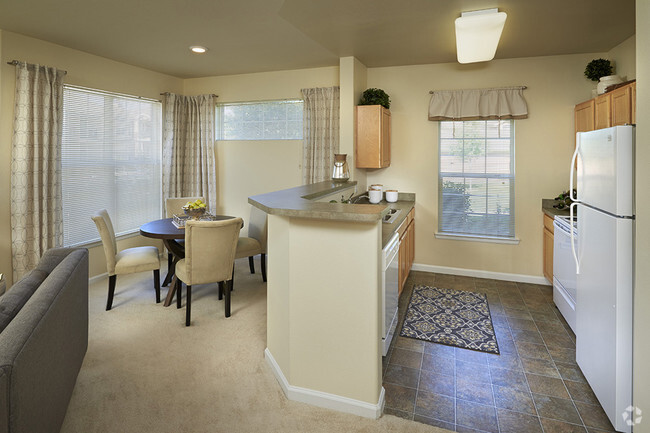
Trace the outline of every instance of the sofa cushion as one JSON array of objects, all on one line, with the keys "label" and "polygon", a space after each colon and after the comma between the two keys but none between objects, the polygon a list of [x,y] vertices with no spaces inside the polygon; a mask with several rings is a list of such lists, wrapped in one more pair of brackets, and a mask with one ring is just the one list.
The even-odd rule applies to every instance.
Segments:
[{"label": "sofa cushion", "polygon": [[42,270],[34,269],[26,275],[17,283],[8,290],[0,299],[0,332],[2,332],[25,304],[44,280],[48,277],[48,273]]}]

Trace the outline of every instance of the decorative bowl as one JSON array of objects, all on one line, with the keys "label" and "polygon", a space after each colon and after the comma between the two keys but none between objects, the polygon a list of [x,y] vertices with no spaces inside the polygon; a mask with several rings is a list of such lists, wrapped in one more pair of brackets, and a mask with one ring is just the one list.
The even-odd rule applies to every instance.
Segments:
[{"label": "decorative bowl", "polygon": [[199,218],[204,215],[207,209],[205,207],[203,208],[195,208],[191,209],[189,208],[183,207],[184,212],[187,216],[197,220],[201,219]]}]

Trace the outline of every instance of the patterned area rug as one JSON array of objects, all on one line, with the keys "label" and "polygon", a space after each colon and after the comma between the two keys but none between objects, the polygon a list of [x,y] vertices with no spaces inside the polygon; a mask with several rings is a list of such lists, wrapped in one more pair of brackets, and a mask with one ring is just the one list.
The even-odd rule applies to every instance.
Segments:
[{"label": "patterned area rug", "polygon": [[453,346],[496,354],[500,354],[491,318],[486,295],[481,293],[425,286],[415,286],[411,298],[401,332],[401,336],[413,338]]}]

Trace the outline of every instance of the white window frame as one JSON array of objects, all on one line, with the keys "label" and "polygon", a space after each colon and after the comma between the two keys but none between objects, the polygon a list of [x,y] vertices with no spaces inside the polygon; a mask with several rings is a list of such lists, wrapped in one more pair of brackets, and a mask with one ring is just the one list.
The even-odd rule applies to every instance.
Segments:
[{"label": "white window frame", "polygon": [[[101,244],[101,239],[90,216],[102,207],[106,207],[109,211],[117,238],[121,239],[136,236],[139,232],[140,225],[149,221],[162,217],[162,103],[158,100],[71,85],[64,85],[64,123],[62,129],[62,174],[64,178],[62,183],[63,195],[62,199],[64,226],[64,245],[68,247],[89,247]],[[146,206],[151,209],[150,215],[128,227],[120,227],[120,217],[110,210],[111,200],[116,200],[120,195],[112,195],[108,200],[109,205],[104,205],[97,203],[73,203],[70,191],[66,191],[66,174],[67,164],[65,159],[67,152],[75,152],[77,166],[85,161],[92,163],[93,159],[84,149],[85,142],[84,137],[70,137],[70,141],[66,143],[66,115],[65,92],[75,92],[92,94],[117,100],[124,100],[151,103],[153,118],[139,120],[131,124],[131,129],[135,131],[142,126],[142,121],[152,122],[151,127],[152,135],[142,137],[137,143],[140,147],[149,143],[157,147],[158,159],[158,173],[155,184],[156,188],[148,193],[155,207]],[[66,236],[66,214],[68,222],[72,213],[80,218],[79,224],[84,224],[84,228],[82,233],[86,235],[84,240],[78,241],[67,241]],[[120,128],[116,128],[104,133],[104,142],[110,142],[112,136],[115,143],[123,142],[124,137],[120,135]],[[71,122],[79,120],[79,124],[91,123],[82,119],[69,118]],[[118,194],[117,187],[110,185],[106,189]],[[104,111],[116,116],[111,107],[107,107]],[[106,131],[106,124],[109,120],[104,119],[103,131]],[[93,174],[93,169],[88,169],[88,174]],[[136,138],[140,137],[137,132],[133,132]],[[98,191],[91,191],[91,193],[101,193]],[[86,138],[90,143],[94,140]],[[116,123],[121,120],[114,118]]]},{"label": "white window frame", "polygon": [[[512,244],[518,244],[519,240],[515,234],[515,120],[501,120],[497,122],[510,122],[510,150],[509,173],[493,173],[487,172],[487,160],[485,156],[485,169],[483,173],[469,171],[465,171],[465,150],[463,145],[462,170],[459,172],[442,172],[442,165],[442,145],[445,140],[459,140],[463,143],[467,140],[476,140],[476,137],[456,137],[452,139],[442,137],[444,123],[454,123],[454,121],[440,121],[438,137],[439,141],[438,188],[438,230],[435,234],[436,238]],[[481,179],[490,180],[507,179],[509,183],[509,224],[512,233],[508,236],[496,233],[480,233],[443,231],[444,220],[448,215],[444,217],[443,180],[448,178],[469,179]],[[492,121],[478,120],[484,123],[486,132],[481,138],[486,146],[489,139],[494,137],[487,137],[487,130],[488,122],[496,122]],[[489,197],[489,193],[485,196],[486,202],[486,211],[482,213],[469,212],[464,215],[490,215],[487,204]],[[455,121],[461,123],[478,121]],[[486,181],[486,188],[489,183]],[[465,196],[470,197],[471,193]]]},{"label": "white window frame", "polygon": [[[301,99],[285,99],[281,100],[254,101],[240,102],[218,103],[216,111],[217,120],[216,121],[216,140],[226,141],[289,140],[303,140],[303,122],[302,109],[299,119],[290,119],[286,117],[283,119],[274,118],[270,119],[266,119],[263,113],[259,113],[259,117],[250,120],[241,118],[232,123],[239,123],[242,127],[246,124],[255,124],[260,126],[260,135],[255,137],[251,136],[244,138],[236,138],[228,136],[226,116],[223,111],[229,107],[258,106],[261,111],[264,106],[269,106],[287,104],[297,104],[301,105],[304,111],[304,101]],[[285,133],[288,127],[287,123],[291,121],[300,121],[299,129],[300,137],[278,136],[272,136],[266,128],[276,122],[285,123]]]}]

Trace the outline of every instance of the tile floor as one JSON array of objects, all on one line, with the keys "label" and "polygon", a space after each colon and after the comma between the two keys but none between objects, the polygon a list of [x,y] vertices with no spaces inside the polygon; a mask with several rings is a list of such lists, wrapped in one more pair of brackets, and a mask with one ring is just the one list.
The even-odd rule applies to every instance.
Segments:
[{"label": "tile floor", "polygon": [[421,284],[486,293],[501,355],[489,354],[396,336],[383,362],[384,372],[383,385],[386,391],[386,413],[459,432],[522,433],[592,433],[613,432],[613,428],[575,362],[575,336],[553,304],[551,286],[537,285],[413,271],[410,275],[400,300],[398,336],[413,287]]}]

